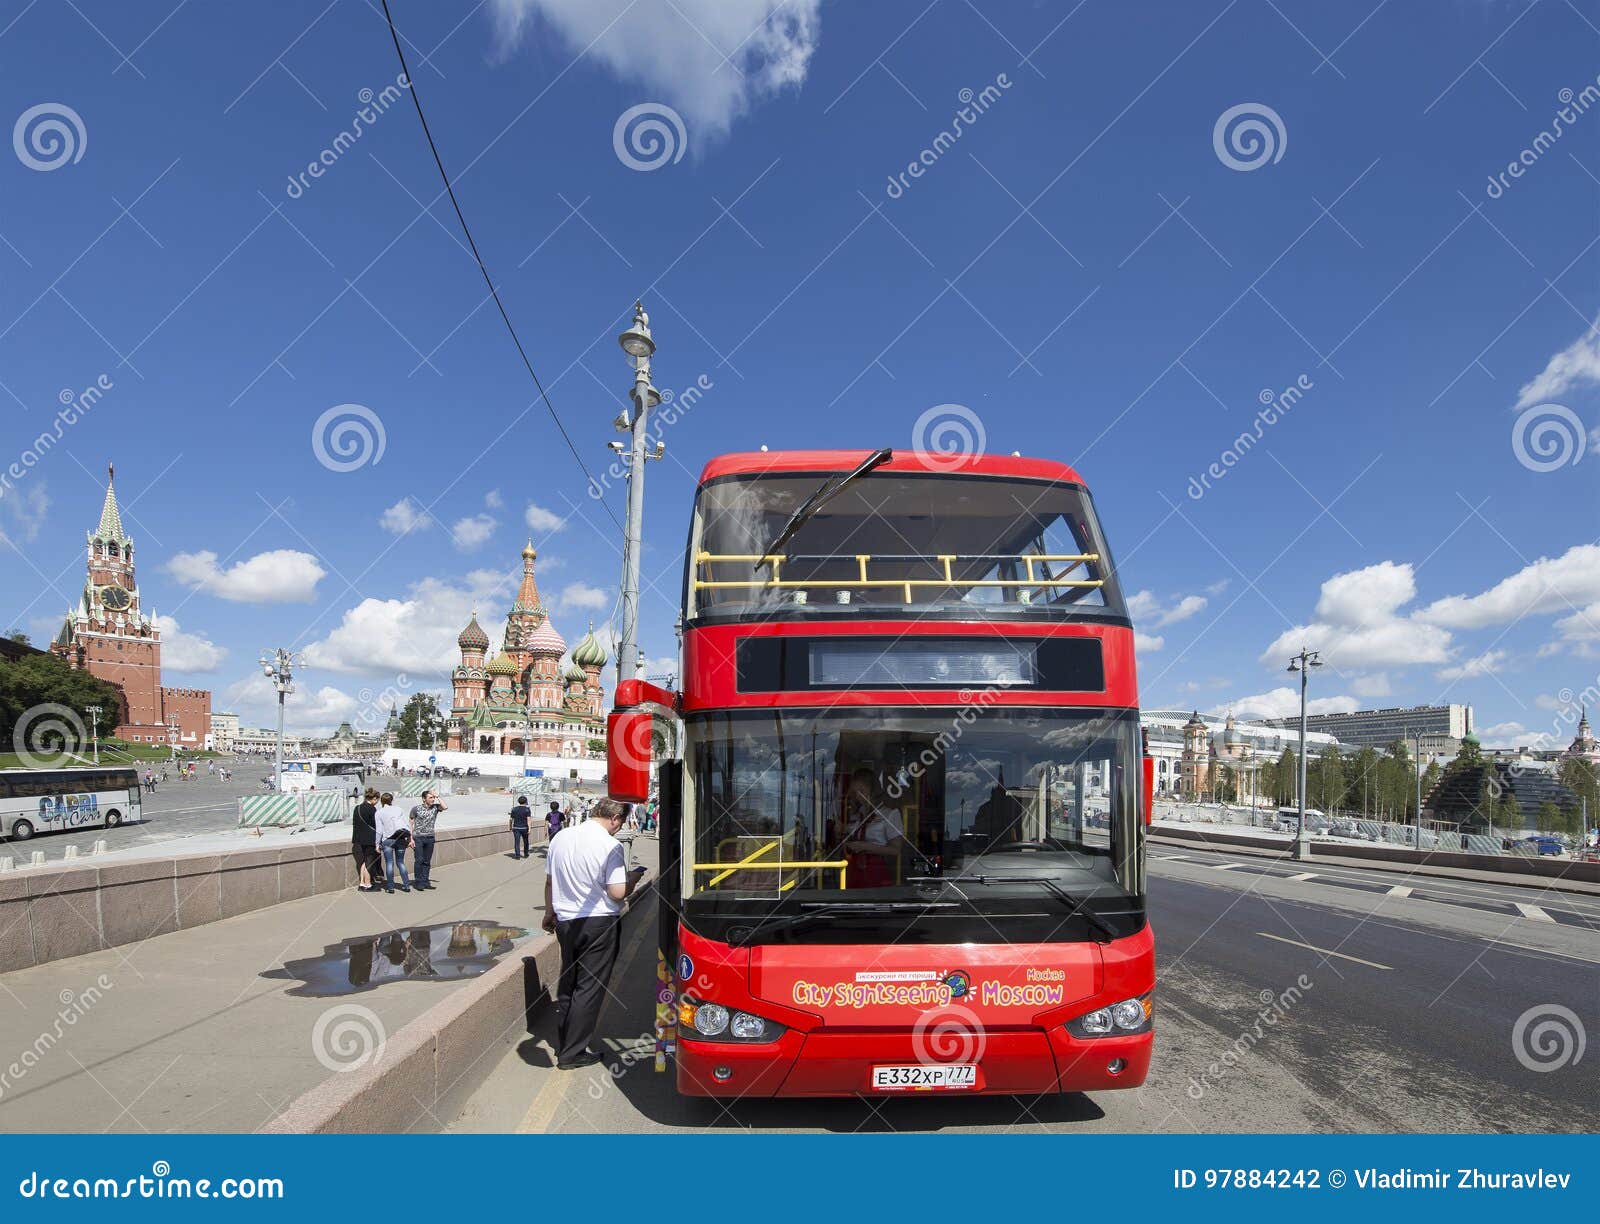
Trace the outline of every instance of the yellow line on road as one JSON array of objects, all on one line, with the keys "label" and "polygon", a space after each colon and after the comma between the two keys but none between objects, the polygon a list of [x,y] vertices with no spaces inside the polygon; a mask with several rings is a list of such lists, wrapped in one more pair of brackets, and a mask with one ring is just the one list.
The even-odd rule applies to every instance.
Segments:
[{"label": "yellow line on road", "polygon": [[1264,932],[1256,932],[1262,937],[1292,945],[1316,952],[1322,955],[1334,957],[1357,963],[1381,970],[1391,970],[1392,967],[1345,954],[1331,950],[1319,948],[1309,944]]}]

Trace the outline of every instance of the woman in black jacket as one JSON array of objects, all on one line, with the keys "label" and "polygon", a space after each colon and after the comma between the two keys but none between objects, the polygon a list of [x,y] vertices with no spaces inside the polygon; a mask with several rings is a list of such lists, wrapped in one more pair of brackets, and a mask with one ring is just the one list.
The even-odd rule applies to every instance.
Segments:
[{"label": "woman in black jacket", "polygon": [[357,804],[352,813],[352,853],[359,870],[364,869],[371,885],[357,884],[357,890],[363,892],[376,891],[381,885],[377,882],[383,878],[383,869],[377,844],[376,803],[380,793],[374,788],[368,787],[364,794],[363,802]]}]

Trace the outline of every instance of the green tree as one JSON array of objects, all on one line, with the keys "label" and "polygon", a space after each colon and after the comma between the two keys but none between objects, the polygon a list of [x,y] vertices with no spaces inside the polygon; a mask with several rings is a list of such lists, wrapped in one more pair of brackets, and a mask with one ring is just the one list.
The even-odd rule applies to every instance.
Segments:
[{"label": "green tree", "polygon": [[428,692],[417,692],[410,697],[398,717],[396,747],[411,749],[424,749],[434,747],[438,741],[443,739],[445,718],[436,695]]},{"label": "green tree", "polygon": [[1571,812],[1570,831],[1577,833],[1582,832],[1585,813],[1591,827],[1600,822],[1600,774],[1593,763],[1578,757],[1569,757],[1564,759],[1558,769],[1557,780],[1574,795],[1576,801]]},{"label": "green tree", "polygon": [[1274,796],[1277,806],[1291,805],[1296,801],[1298,758],[1296,753],[1286,746],[1282,751],[1275,767],[1275,775],[1276,791]]},{"label": "green tree", "polygon": [[1549,833],[1558,831],[1564,822],[1563,816],[1557,804],[1552,800],[1547,799],[1541,803],[1536,813],[1536,829],[1542,833]]},{"label": "green tree", "polygon": [[1495,809],[1495,824],[1504,829],[1520,829],[1524,823],[1519,802],[1515,794],[1509,787],[1504,787]]},{"label": "green tree", "polygon": [[1336,747],[1328,745],[1317,760],[1318,771],[1317,786],[1313,789],[1308,782],[1308,789],[1320,796],[1322,810],[1330,814],[1344,805],[1346,778],[1344,760]]},{"label": "green tree", "polygon": [[[101,706],[99,725],[108,732],[122,717],[123,699],[120,687],[71,667],[64,661],[50,654],[37,654],[13,660],[0,658],[0,739],[7,748],[25,749],[36,753],[55,754],[88,750],[88,731],[79,736],[78,727],[91,727],[87,706]],[[67,707],[71,716],[40,709],[47,706]]]},{"label": "green tree", "polygon": [[1359,792],[1362,814],[1366,815],[1376,806],[1380,771],[1380,758],[1378,752],[1370,746],[1364,746],[1354,760],[1354,770],[1349,789],[1350,801],[1352,808]]}]

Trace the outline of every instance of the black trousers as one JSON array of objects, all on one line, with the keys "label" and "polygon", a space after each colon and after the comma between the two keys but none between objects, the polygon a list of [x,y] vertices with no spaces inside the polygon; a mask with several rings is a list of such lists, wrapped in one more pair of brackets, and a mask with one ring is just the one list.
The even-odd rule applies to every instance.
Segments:
[{"label": "black trousers", "polygon": [[617,915],[597,916],[558,921],[556,931],[561,957],[557,1004],[558,1026],[557,1058],[559,1062],[567,1062],[584,1053],[594,1035],[606,992],[606,988],[620,950],[621,918]]}]

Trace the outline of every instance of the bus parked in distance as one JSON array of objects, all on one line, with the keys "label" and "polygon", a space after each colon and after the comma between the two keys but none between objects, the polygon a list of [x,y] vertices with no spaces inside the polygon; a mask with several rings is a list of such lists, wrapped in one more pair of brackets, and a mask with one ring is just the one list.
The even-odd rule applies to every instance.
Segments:
[{"label": "bus parked in distance", "polygon": [[372,763],[349,758],[313,758],[305,760],[284,762],[278,788],[283,793],[311,790],[330,791],[347,795],[359,794],[364,787],[366,775]]},{"label": "bus parked in distance", "polygon": [[141,793],[137,769],[120,766],[91,766],[36,769],[0,769],[0,834],[15,841],[26,840],[38,833],[112,826],[141,821]]},{"label": "bus parked in distance", "polygon": [[1041,1094],[1139,1087],[1151,1059],[1155,962],[1145,900],[1145,837],[1152,773],[1140,731],[1132,626],[1087,488],[1070,466],[1043,459],[879,451],[729,454],[712,460],[701,475],[688,542],[680,693],[632,680],[621,683],[608,734],[611,794],[636,801],[648,792],[652,716],[681,720],[682,760],[659,762],[662,952],[674,975],[676,1082],[683,1094],[728,1097],[879,1095],[912,1092]]}]

